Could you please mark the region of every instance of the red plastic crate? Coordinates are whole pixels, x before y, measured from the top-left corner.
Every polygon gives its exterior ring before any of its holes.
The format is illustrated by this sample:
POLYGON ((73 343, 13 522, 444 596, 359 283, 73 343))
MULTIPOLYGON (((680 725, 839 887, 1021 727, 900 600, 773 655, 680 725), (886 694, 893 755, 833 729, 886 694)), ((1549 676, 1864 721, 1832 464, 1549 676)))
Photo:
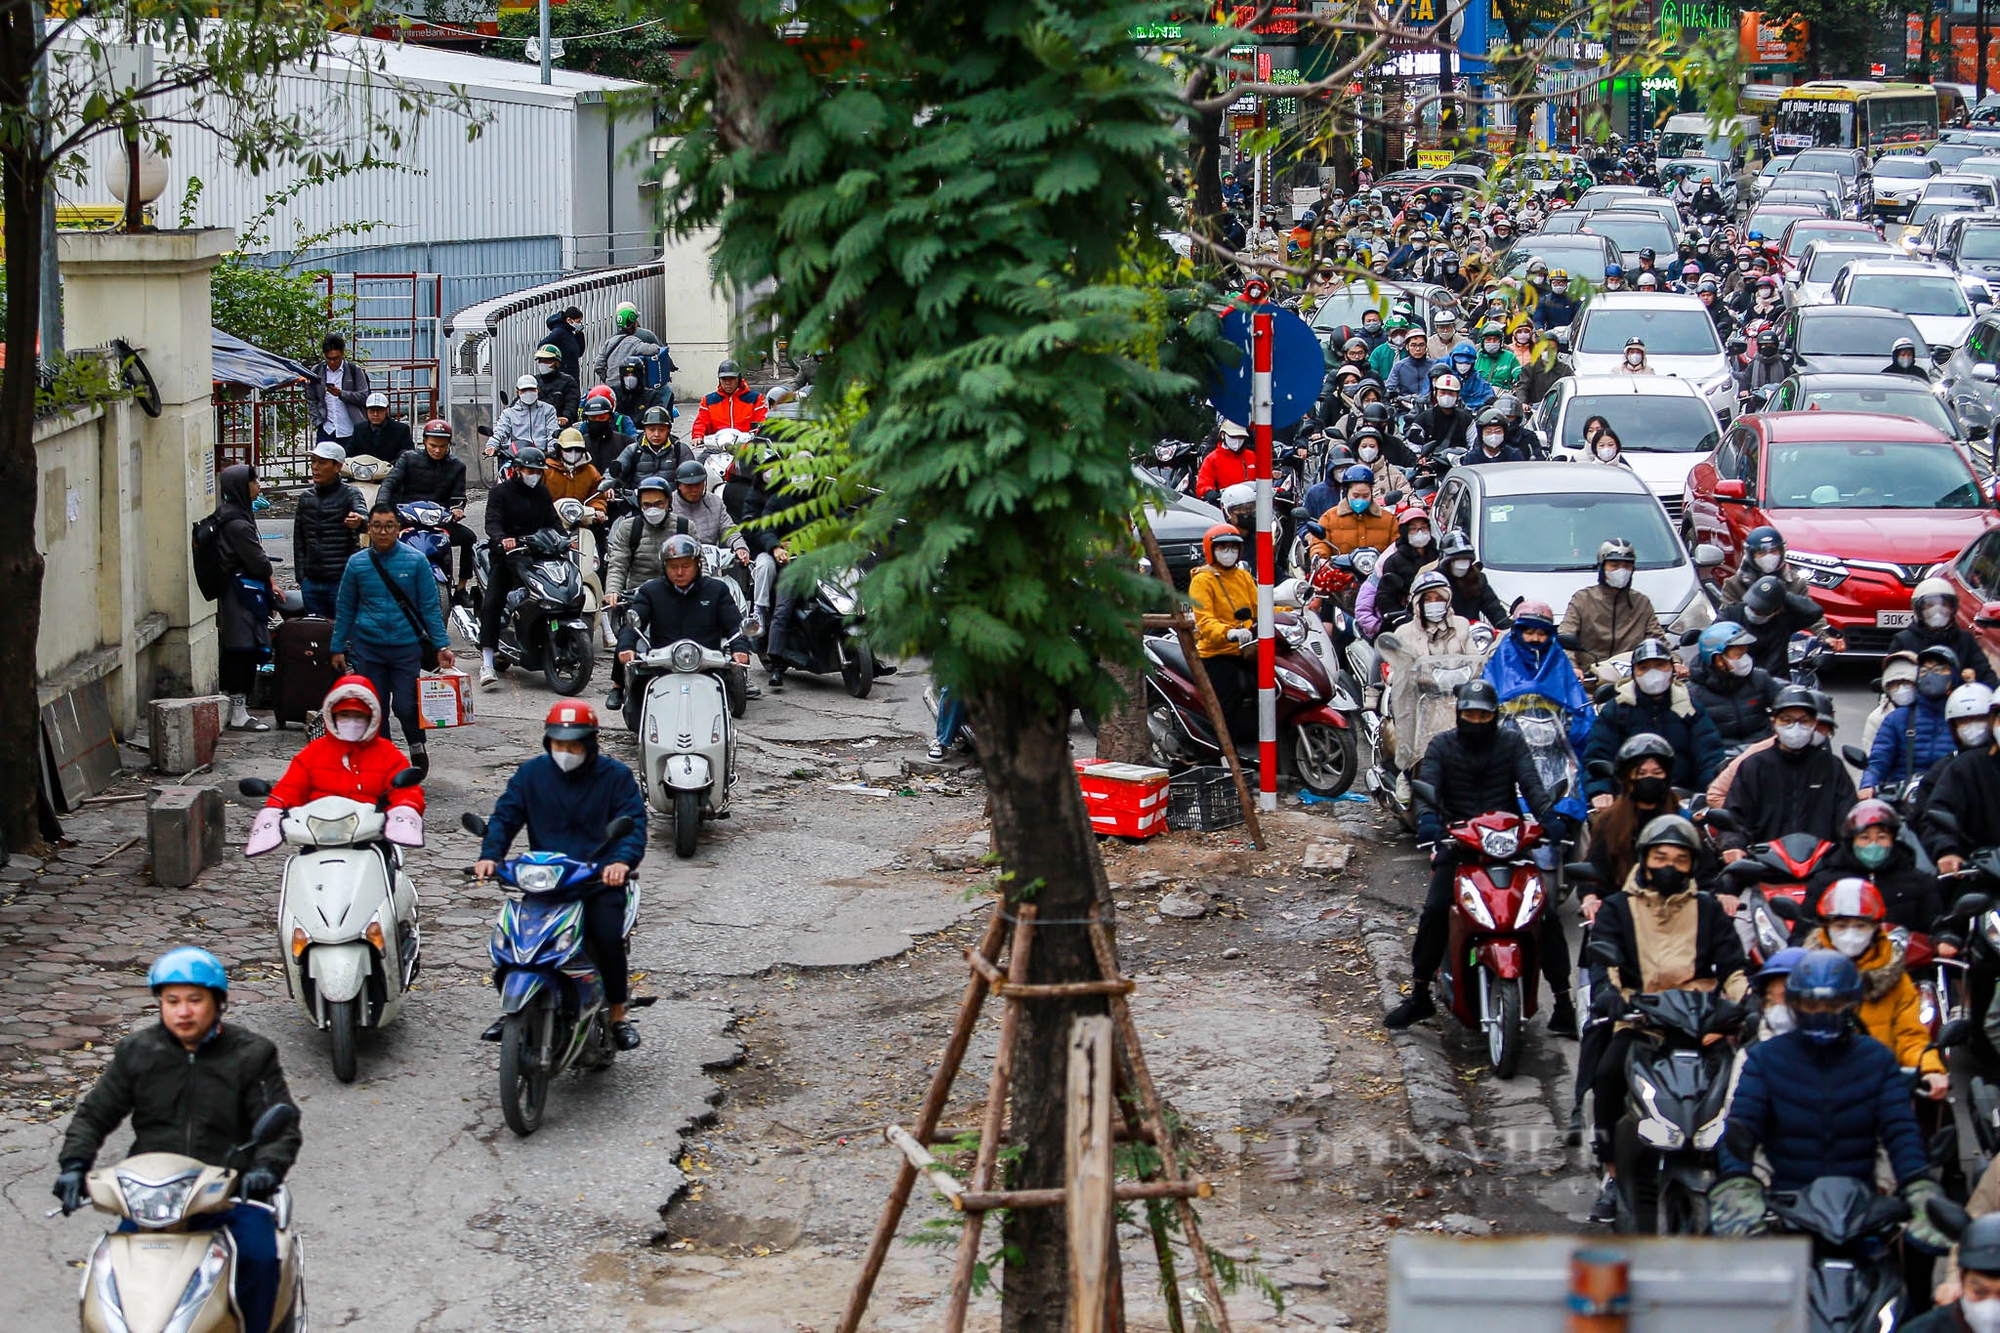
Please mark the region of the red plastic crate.
POLYGON ((1080 785, 1095 833, 1131 838, 1146 838, 1167 830, 1169 772, 1160 768, 1093 760, 1075 760, 1080 785))

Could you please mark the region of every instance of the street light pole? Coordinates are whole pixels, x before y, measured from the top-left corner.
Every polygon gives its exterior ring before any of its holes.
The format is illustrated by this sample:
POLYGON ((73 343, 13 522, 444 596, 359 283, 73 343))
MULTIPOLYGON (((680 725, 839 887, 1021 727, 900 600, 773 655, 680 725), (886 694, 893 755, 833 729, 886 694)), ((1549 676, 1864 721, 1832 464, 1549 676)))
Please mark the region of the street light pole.
POLYGON ((552 83, 551 23, 550 0, 539 0, 539 37, 540 81, 544 86, 552 83))

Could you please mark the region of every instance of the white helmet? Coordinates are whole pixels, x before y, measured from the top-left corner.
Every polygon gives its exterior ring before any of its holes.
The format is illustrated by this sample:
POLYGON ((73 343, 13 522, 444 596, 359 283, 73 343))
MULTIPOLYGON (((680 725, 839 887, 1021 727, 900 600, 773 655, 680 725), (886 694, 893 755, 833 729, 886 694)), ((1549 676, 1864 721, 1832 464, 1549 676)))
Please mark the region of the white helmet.
POLYGON ((1220 419, 1220 429, 1222 434, 1232 436, 1247 437, 1249 432, 1245 426, 1228 419, 1220 419))
POLYGON ((1918 583, 1912 594, 1912 609, 1919 609, 1924 601, 1932 597, 1947 598, 1955 604, 1957 600, 1956 591, 1948 581, 1937 577, 1928 577, 1918 583))
POLYGON ((1993 708, 1995 701, 1994 691, 1982 683, 1973 682, 1960 685, 1951 692, 1946 702, 1944 713, 1946 720, 1950 722, 1985 717, 1993 708))
POLYGON ((1231 484, 1220 492, 1219 506, 1227 513, 1235 509, 1253 506, 1256 502, 1256 483, 1252 481, 1246 481, 1231 484))

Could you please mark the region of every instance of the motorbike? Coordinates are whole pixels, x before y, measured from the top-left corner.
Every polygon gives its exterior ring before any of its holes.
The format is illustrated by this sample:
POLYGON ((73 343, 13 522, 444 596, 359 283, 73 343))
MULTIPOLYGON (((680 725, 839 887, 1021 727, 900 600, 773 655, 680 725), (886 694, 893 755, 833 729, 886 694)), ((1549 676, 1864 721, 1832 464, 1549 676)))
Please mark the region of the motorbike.
MULTIPOLYGON (((1949 1103, 1954 1124, 1959 1167, 1965 1180, 1977 1182, 2000 1149, 2000 1053, 1988 1029, 1988 1016, 2000 971, 2000 901, 1993 895, 2000 890, 2000 848, 1980 848, 1967 855, 1962 870, 1939 876, 1941 882, 1963 889, 1942 924, 1960 941, 1957 995, 1940 995, 1945 1020, 1934 1037, 1934 1045, 1948 1053, 1949 1103)), ((1958 826, 1950 812, 1932 808, 1925 817, 1930 824, 1955 833, 1958 826)))
POLYGON ((1820 674, 1833 655, 1825 641, 1811 631, 1803 630, 1793 634, 1787 646, 1787 658, 1789 666, 1789 681, 1811 689, 1820 689, 1820 674))
POLYGON ((1348 670, 1344 649, 1358 636, 1351 615, 1315 584, 1293 579, 1278 584, 1274 591, 1274 606, 1296 616, 1305 629, 1304 647, 1318 662, 1332 685, 1332 706, 1351 720, 1361 712, 1362 691, 1348 670))
POLYGON ((654 650, 642 641, 633 660, 627 664, 628 699, 637 701, 637 732, 640 742, 640 785, 650 805, 673 818, 675 853, 684 859, 694 855, 702 818, 728 819, 728 795, 736 779, 735 758, 737 738, 729 717, 742 715, 730 696, 741 691, 741 670, 728 655, 686 639, 654 650))
POLYGON ((876 677, 893 673, 894 667, 876 658, 866 636, 865 625, 856 594, 863 571, 857 569, 818 580, 812 595, 797 602, 792 611, 793 623, 786 638, 787 648, 782 657, 766 655, 769 665, 816 674, 838 674, 846 691, 857 700, 867 698, 876 677))
MULTIPOLYGON (((570 535, 557 527, 534 532, 518 544, 525 556, 517 564, 521 584, 507 594, 496 653, 496 664, 542 671, 551 690, 570 697, 584 691, 592 673, 595 655, 589 594, 570 535)), ((490 542, 481 542, 475 552, 476 580, 482 591, 493 579, 492 562, 496 554, 490 542)), ((453 609, 453 623, 467 642, 478 642, 477 613, 461 605, 453 609)))
MULTIPOLYGON (((602 979, 584 946, 582 889, 597 881, 601 868, 596 859, 633 829, 629 816, 619 816, 607 827, 604 840, 589 859, 577 859, 553 852, 531 852, 508 858, 498 868, 499 883, 515 893, 503 905, 489 944, 502 1010, 498 1080, 503 1117, 516 1136, 529 1136, 541 1126, 550 1083, 573 1065, 595 1069, 609 1068, 616 1054, 602 979)), ((626 879, 623 932, 629 939, 640 898, 636 881, 626 879)), ((488 822, 470 811, 460 818, 464 829, 483 839, 488 822)))
MULTIPOLYGON (((1747 953, 1759 965, 1778 951, 1793 944, 1811 907, 1806 901, 1806 883, 1835 845, 1804 833, 1794 833, 1751 848, 1747 856, 1724 868, 1723 879, 1729 891, 1740 895, 1739 919, 1748 922, 1747 953)), ((1704 821, 1726 831, 1734 825, 1726 810, 1708 809, 1704 821)))
MULTIPOLYGON (((384 1027, 396 1017, 419 970, 421 945, 416 888, 403 870, 403 848, 423 846, 422 815, 406 807, 324 796, 284 812, 276 824, 254 832, 243 854, 255 858, 286 843, 299 849, 286 864, 279 901, 278 934, 288 992, 316 1027, 329 1033, 332 1070, 339 1082, 351 1083, 357 1076, 358 1029, 384 1027)), ((241 795, 257 798, 270 796, 271 782, 248 777, 238 782, 241 795)), ((421 784, 423 773, 408 767, 393 776, 392 787, 404 790, 421 784)))
POLYGON ((1905 1294, 1897 1236, 1911 1214, 1908 1203, 1899 1197, 1878 1195, 1872 1183, 1845 1177, 1822 1177, 1801 1190, 1769 1194, 1768 1209, 1783 1230, 1806 1235, 1812 1241, 1812 1269, 1808 1279, 1808 1328, 1815 1333, 1866 1333, 1895 1328, 1902 1312, 1905 1294))
MULTIPOLYGON (((1495 811, 1451 826, 1447 836, 1459 846, 1447 950, 1434 984, 1438 1006, 1486 1037, 1489 1063, 1498 1078, 1511 1078, 1518 1071, 1524 1037, 1524 1021, 1538 1012, 1540 920, 1549 902, 1544 873, 1533 855, 1546 830, 1535 818, 1512 811, 1495 811)), ((1409 784, 1417 799, 1436 805, 1438 793, 1427 783, 1415 779, 1409 784)), ((1551 792, 1557 801, 1569 791, 1566 782, 1551 792)))
POLYGON ((233 1149, 223 1167, 173 1153, 140 1154, 88 1173, 87 1188, 92 1207, 121 1219, 121 1229, 102 1235, 84 1268, 80 1300, 83 1333, 130 1333, 134 1330, 198 1333, 304 1333, 306 1318, 302 1244, 293 1231, 288 1188, 281 1185, 268 1203, 236 1196, 240 1174, 233 1165, 286 1132, 299 1118, 295 1107, 282 1103, 266 1108, 253 1125, 249 1141, 233 1149), (206 1221, 239 1205, 268 1210, 275 1219, 280 1277, 270 1328, 245 1330, 234 1297, 236 1250, 229 1237, 206 1221))
MULTIPOLYGON (((584 614, 594 623, 598 622, 603 606, 603 586, 600 571, 604 519, 584 501, 575 497, 566 497, 556 503, 557 514, 569 536, 571 546, 575 553, 584 591, 584 614)), ((610 492, 612 484, 608 479, 598 487, 598 493, 610 492)))
MULTIPOLYGON (((444 615, 449 618, 452 610, 451 579, 452 547, 447 529, 452 520, 449 510, 436 502, 419 500, 397 505, 397 512, 403 527, 398 539, 425 557, 431 569, 444 615)), ((477 643, 476 633, 467 643, 477 643)))
MULTIPOLYGON (((1336 706, 1334 681, 1306 645, 1307 627, 1296 615, 1276 615, 1277 742, 1280 773, 1295 776, 1314 796, 1337 797, 1351 787, 1358 770, 1358 746, 1347 716, 1336 706)), ((1149 728, 1155 762, 1167 767, 1226 762, 1176 635, 1149 636, 1142 642, 1147 660, 1145 680, 1149 728)), ((1256 755, 1256 737, 1232 737, 1240 754, 1256 755)))
POLYGON ((1164 438, 1153 446, 1148 456, 1140 460, 1141 469, 1163 486, 1183 494, 1190 494, 1202 459, 1202 450, 1197 443, 1164 438))

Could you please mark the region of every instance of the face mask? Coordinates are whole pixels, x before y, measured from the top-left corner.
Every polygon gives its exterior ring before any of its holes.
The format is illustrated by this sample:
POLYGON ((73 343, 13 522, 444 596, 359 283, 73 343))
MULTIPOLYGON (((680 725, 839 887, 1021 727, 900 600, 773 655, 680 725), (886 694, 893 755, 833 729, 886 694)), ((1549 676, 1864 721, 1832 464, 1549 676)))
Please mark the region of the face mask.
POLYGON ((1481 436, 1482 444, 1490 451, 1498 451, 1504 443, 1505 437, 1504 431, 1482 431, 1481 436))
POLYGON ((651 525, 657 525, 664 522, 667 516, 667 509, 663 506, 643 506, 640 511, 645 522, 651 525))
POLYGON ((1969 749, 1984 746, 1991 738, 1991 728, 1990 723, 1980 720, 1959 723, 1954 729, 1959 746, 1969 749))
POLYGON ((1459 358, 1453 363, 1460 376, 1470 376, 1474 369, 1474 362, 1468 358, 1459 358))
POLYGON ((1614 589, 1625 589, 1631 581, 1632 571, 1624 568, 1607 568, 1604 572, 1604 583, 1614 589))
POLYGON ((1391 332, 1387 337, 1389 344, 1394 347, 1400 348, 1404 346, 1406 341, 1406 335, 1400 332, 1391 332))
POLYGON ((1490 355, 1496 354, 1501 350, 1502 342, 1498 339, 1489 339, 1484 341, 1483 346, 1486 353, 1490 355))
POLYGON ((1436 405, 1441 409, 1449 410, 1456 405, 1458 398, 1456 394, 1448 393, 1439 393, 1436 398, 1436 405))
POLYGON ((1952 617, 1950 609, 1942 606, 1925 607, 1921 614, 1921 620, 1926 627, 1934 629, 1941 629, 1950 624, 1952 617))
POLYGON ((523 472, 519 474, 523 484, 531 488, 539 487, 542 480, 542 473, 537 471, 523 472))
POLYGON ((1672 673, 1669 669, 1653 669, 1636 673, 1635 680, 1638 689, 1645 694, 1655 696, 1665 693, 1670 685, 1672 673))
POLYGON ((1407 534, 1406 540, 1409 546, 1420 550, 1429 546, 1431 539, 1431 533, 1426 529, 1414 530, 1407 534))
POLYGON ((1829 939, 1835 949, 1850 959, 1858 958, 1867 952, 1874 941, 1876 932, 1873 927, 1832 927, 1828 931, 1829 939))
POLYGON ((1917 692, 1912 682, 1897 682, 1886 686, 1885 693, 1892 706, 1903 707, 1912 703, 1917 692))
POLYGON ((1911 368, 1914 364, 1914 356, 1911 354, 1899 354, 1896 358, 1897 365, 1902 368, 1911 368))
POLYGON ((1369 498, 1349 498, 1348 503, 1351 512, 1357 515, 1365 515, 1370 509, 1372 502, 1369 498))
POLYGON ((1881 866, 1888 858, 1893 848, 1891 844, 1863 844, 1855 843, 1852 847, 1854 857, 1864 867, 1872 870, 1881 866))
POLYGON ((1730 673, 1737 677, 1747 677, 1755 668, 1755 661, 1747 652, 1742 655, 1727 660, 1730 673))
POLYGON ((1778 613, 1776 610, 1766 613, 1761 613, 1750 610, 1746 605, 1744 613, 1748 622, 1753 625, 1760 626, 1768 624, 1775 620, 1778 613))
POLYGON ((1638 366, 1643 364, 1644 358, 1643 354, 1639 353, 1627 353, 1625 357, 1626 364, 1630 366, 1638 366))
POLYGON ((1568 284, 1566 280, 1552 282, 1551 286, 1554 294, 1560 296, 1566 294, 1568 284))
POLYGON ((625 376, 622 380, 623 386, 629 390, 638 388, 639 380, 633 376, 625 376))
POLYGON ((1365 333, 1372 334, 1379 332, 1381 328, 1380 322, 1370 322, 1364 321, 1362 327, 1365 333))
POLYGON ((1374 462, 1380 455, 1380 449, 1372 445, 1362 445, 1357 451, 1357 457, 1364 462, 1374 462))
POLYGON ((589 455, 587 450, 579 449, 573 449, 564 451, 564 460, 573 468, 578 467, 587 462, 589 455))
POLYGON ((549 755, 560 770, 566 773, 574 771, 583 763, 584 755, 576 752, 556 750, 550 749, 549 755))
POLYGON ((1435 623, 1442 621, 1449 610, 1449 606, 1447 602, 1433 600, 1424 602, 1421 609, 1423 618, 1428 622, 1435 623))
POLYGON ((1456 723, 1456 731, 1459 739, 1477 747, 1491 742, 1497 732, 1497 719, 1476 723, 1460 718, 1456 723))
POLYGON ((2000 1333, 2000 1297, 1985 1300, 1961 1299, 1959 1310, 1974 1333, 2000 1333))
POLYGON ((1775 552, 1758 553, 1754 558, 1754 563, 1757 569, 1766 574, 1776 573, 1783 563, 1783 556, 1775 552))
POLYGON ((1646 886, 1665 896, 1673 896, 1684 892, 1691 887, 1691 877, 1688 872, 1672 866, 1644 867, 1642 873, 1646 886))
POLYGON ((1225 435, 1223 442, 1226 449, 1232 452, 1240 452, 1247 446, 1247 438, 1231 435, 1225 435))
POLYGON ((558 369, 558 364, 537 362, 537 377, 548 377, 557 373, 558 369))
POLYGON ((1630 785, 1631 795, 1635 801, 1649 807, 1658 807, 1664 805, 1671 798, 1671 786, 1668 778, 1657 776, 1646 776, 1634 779, 1630 785))
POLYGON ((521 390, 516 401, 529 406, 534 406, 538 400, 538 390, 521 390))
POLYGON ((363 740, 369 727, 367 718, 342 715, 333 721, 333 730, 336 738, 345 742, 358 742, 363 740))
POLYGON ((1769 1035, 1780 1035, 1795 1030, 1795 1020, 1787 1005, 1782 1003, 1766 1006, 1762 1014, 1762 1025, 1769 1035))
POLYGON ((1463 578, 1469 574, 1472 563, 1471 559, 1461 558, 1450 562, 1449 567, 1450 575, 1455 578, 1463 578))
POLYGON ((1214 557, 1216 565, 1224 570, 1234 568, 1238 565, 1241 553, 1232 547, 1225 547, 1215 551, 1214 557))
POLYGON ((1804 749, 1811 743, 1816 732, 1816 726, 1811 722, 1779 724, 1774 729, 1779 745, 1788 750, 1796 751, 1804 749))
POLYGON ((1835 1012, 1799 1013, 1795 1015, 1795 1029, 1811 1040, 1820 1044, 1830 1044, 1846 1034, 1848 1015, 1844 1010, 1835 1012))
POLYGON ((1924 699, 1935 701, 1944 699, 1953 689, 1953 679, 1948 675, 1931 672, 1919 676, 1917 684, 1917 693, 1924 699))
POLYGON ((1616 460, 1620 449, 1614 445, 1600 445, 1595 448, 1595 456, 1602 462, 1611 462, 1616 460))

